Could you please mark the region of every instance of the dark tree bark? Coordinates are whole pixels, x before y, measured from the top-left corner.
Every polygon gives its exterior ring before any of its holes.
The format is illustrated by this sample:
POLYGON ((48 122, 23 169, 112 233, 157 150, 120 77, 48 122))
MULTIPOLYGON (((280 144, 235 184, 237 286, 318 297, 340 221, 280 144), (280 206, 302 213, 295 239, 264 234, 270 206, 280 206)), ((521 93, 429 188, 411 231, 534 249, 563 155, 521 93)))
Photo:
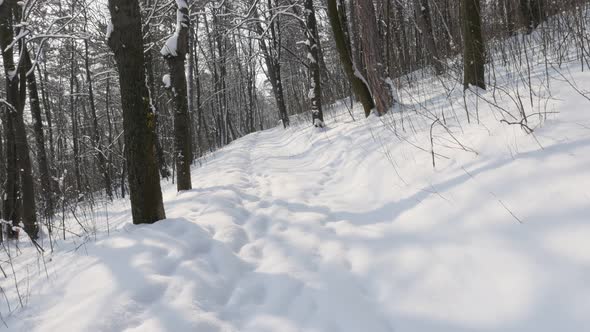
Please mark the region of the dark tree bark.
POLYGON ((106 78, 105 91, 105 112, 107 123, 107 127, 108 137, 107 135, 109 149, 107 149, 108 153, 108 168, 109 176, 113 179, 112 173, 113 167, 113 153, 112 151, 114 143, 113 127, 111 111, 111 94, 110 90, 111 80, 110 72, 106 78))
POLYGON ((189 49, 189 30, 190 20, 187 2, 181 0, 177 0, 177 15, 178 19, 175 33, 168 39, 161 52, 167 62, 170 73, 170 86, 172 90, 174 102, 174 124, 175 146, 175 153, 177 181, 177 190, 179 191, 192 189, 192 184, 190 171, 190 167, 193 159, 192 152, 191 122, 188 110, 187 81, 185 70, 185 59, 189 49))
POLYGON ((194 90, 196 95, 193 104, 192 102, 193 111, 196 112, 195 126, 195 130, 193 135, 196 135, 195 139, 199 157, 203 155, 206 149, 205 145, 205 141, 203 138, 205 126, 204 123, 203 110, 201 96, 201 76, 199 66, 199 58, 197 54, 197 47, 199 42, 196 36, 199 23, 199 16, 195 16, 195 23, 191 26, 191 33, 193 36, 193 42, 189 45, 191 48, 191 56, 193 60, 194 80, 194 90))
POLYGON ((482 35, 480 9, 480 0, 462 0, 464 44, 464 89, 468 89, 470 85, 479 87, 483 89, 486 89, 485 78, 485 47, 482 35))
POLYGON ((79 143, 78 136, 79 136, 78 129, 78 121, 76 109, 76 95, 75 86, 77 85, 76 78, 76 68, 77 66, 75 58, 75 45, 72 39, 70 46, 70 63, 69 100, 70 114, 72 125, 72 144, 73 152, 74 174, 76 186, 76 194, 80 200, 82 197, 83 187, 81 178, 80 165, 79 143))
MULTIPOLYGON (((97 157, 99 167, 103 177, 105 193, 110 200, 113 198, 112 183, 110 176, 107 156, 103 148, 98 121, 94 92, 93 81, 90 65, 90 57, 88 40, 84 40, 84 53, 85 57, 84 60, 90 108, 92 120, 92 132, 94 147, 97 157)), ((87 31, 88 18, 86 5, 84 8, 84 31, 87 31)))
POLYGON ((434 68, 437 75, 443 74, 444 70, 435 41, 429 0, 415 0, 416 12, 417 10, 418 25, 420 26, 422 39, 425 46, 428 58, 430 63, 434 68))
MULTIPOLYGON (((51 109, 51 105, 48 94, 44 83, 48 81, 48 74, 46 68, 46 64, 44 64, 43 76, 41 73, 41 70, 39 64, 37 67, 39 78, 41 93, 43 100, 45 115, 47 123, 49 146, 49 159, 51 160, 51 164, 53 164, 55 156, 55 148, 53 134, 53 119, 51 109)), ((55 180, 51 182, 55 184, 55 180)))
MULTIPOLYGON (((277 32, 277 23, 274 18, 269 24, 269 29, 271 36, 268 46, 264 36, 264 31, 265 31, 259 21, 256 22, 256 29, 259 36, 259 44, 262 51, 267 69, 267 73, 277 105, 279 116, 283 124, 284 128, 286 128, 290 125, 287 108, 284 96, 284 91, 281 73, 281 64, 280 59, 281 49, 280 32, 277 32)), ((273 8, 270 0, 268 0, 269 9, 273 8)), ((258 16, 257 11, 254 9, 254 17, 258 16)), ((272 16, 274 10, 270 10, 272 16)))
POLYGON ((306 31, 309 66, 311 81, 311 87, 309 92, 309 96, 311 104, 312 116, 312 122, 315 127, 324 127, 324 121, 322 105, 322 81, 320 69, 320 58, 319 37, 313 0, 306 0, 304 5, 305 11, 306 31))
POLYGON ((341 14, 338 9, 337 0, 328 0, 328 13, 336 44, 340 59, 344 70, 352 87, 353 91, 358 99, 362 103, 366 116, 368 117, 375 105, 368 86, 358 73, 353 63, 350 44, 349 40, 345 33, 345 24, 341 19, 341 14))
POLYGON ((546 16, 545 11, 545 0, 520 0, 520 9, 524 24, 526 29, 529 34, 542 23, 546 16))
POLYGON ((113 197, 112 186, 112 181, 110 177, 109 169, 107 161, 106 153, 103 148, 97 114, 93 88, 92 75, 90 68, 88 45, 88 41, 84 40, 85 48, 85 65, 88 87, 89 99, 93 128, 93 137, 94 147, 96 151, 100 169, 104 178, 105 193, 111 201, 113 197))
POLYGON ((25 45, 23 52, 23 69, 28 73, 27 80, 30 108, 33 121, 33 125, 37 154, 37 159, 39 171, 42 195, 44 199, 44 216, 49 217, 53 216, 54 206, 52 182, 45 145, 45 138, 41 113, 40 102, 35 73, 32 67, 32 63, 29 52, 25 45))
POLYGON ((234 139, 231 136, 230 123, 228 106, 227 79, 227 48, 228 50, 226 32, 223 25, 223 17, 227 16, 227 6, 213 12, 213 23, 214 47, 213 46, 212 51, 215 56, 215 48, 217 52, 215 64, 215 74, 216 94, 218 102, 221 134, 221 146, 228 144, 234 139))
POLYGON ((387 82, 385 63, 383 56, 382 44, 379 33, 374 5, 372 1, 360 1, 352 8, 354 8, 358 22, 360 36, 360 45, 362 49, 362 57, 366 70, 368 84, 373 97, 378 114, 382 115, 387 113, 393 105, 394 102, 391 91, 391 87, 387 82))
POLYGON ((17 156, 17 163, 20 182, 20 197, 22 212, 21 217, 25 232, 33 239, 37 239, 39 230, 37 222, 35 192, 31 158, 30 157, 30 150, 28 145, 24 120, 24 105, 26 98, 26 73, 23 66, 20 66, 19 75, 20 86, 19 90, 18 112, 14 119, 15 137, 17 156))
POLYGON ((402 2, 396 1, 394 8, 391 9, 395 11, 394 15, 395 23, 394 30, 392 33, 396 43, 399 49, 397 53, 398 53, 397 65, 398 69, 398 76, 409 72, 411 67, 410 63, 411 59, 410 54, 410 50, 408 46, 408 38, 405 26, 404 8, 402 2))
MULTIPOLYGON (((1 183, 0 190, 0 197, 3 197, 0 200, 0 219, 4 218, 4 199, 6 192, 5 184, 6 178, 6 166, 5 168, 6 157, 4 153, 4 130, 0 130, 0 185, 1 183)), ((4 124, 5 105, 0 105, 0 119, 4 124)), ((1 244, 4 238, 3 230, 4 226, 0 224, 0 242, 1 244)))
MULTIPOLYGON (((171 176, 171 172, 167 165, 165 156, 164 155, 164 151, 161 144, 161 140, 159 128, 161 124, 159 119, 160 111, 154 99, 156 95, 156 81, 154 77, 154 67, 152 50, 145 51, 146 70, 147 80, 152 110, 155 116, 154 118, 156 122, 154 131, 155 139, 156 154, 160 175, 163 179, 167 179, 171 176)), ((146 36, 145 44, 150 45, 152 37, 148 27, 147 31, 143 34, 146 36)))
MULTIPOLYGON (((76 188, 75 194, 80 201, 83 197, 83 189, 80 166, 80 157, 78 120, 76 106, 77 98, 76 96, 78 91, 75 90, 78 85, 76 76, 77 64, 75 56, 76 52, 76 45, 74 39, 69 40, 70 62, 69 96, 70 115, 72 124, 72 145, 73 151, 74 173, 76 188)), ((74 18, 75 14, 75 2, 72 1, 70 13, 74 18)), ((74 31, 73 26, 70 31, 74 31)))
MULTIPOLYGON (((7 172, 6 195, 4 203, 4 219, 11 222, 16 226, 21 220, 24 225, 24 230, 33 239, 38 238, 38 230, 32 169, 23 116, 24 105, 26 98, 26 73, 21 65, 17 73, 14 61, 14 47, 13 43, 14 33, 13 25, 15 21, 19 21, 17 3, 13 0, 6 0, 0 7, 0 44, 6 80, 6 103, 4 107, 4 119, 6 135, 7 172)), ((19 43, 21 52, 24 45, 21 40, 19 43)))
POLYGON ((517 12, 515 10, 515 6, 513 0, 500 0, 499 5, 505 29, 512 36, 516 31, 516 27, 515 20, 517 16, 517 12))
MULTIPOLYGON (((320 38, 317 18, 315 14, 316 11, 313 2, 307 4, 307 0, 304 0, 303 8, 305 9, 312 5, 315 22, 314 43, 317 50, 317 56, 318 68, 320 75, 320 89, 321 97, 320 101, 322 105, 327 104, 331 104, 335 102, 335 94, 330 86, 330 72, 327 67, 325 60, 320 38)), ((308 40, 306 47, 307 53, 309 54, 308 61, 312 55, 310 49, 311 42, 307 34, 309 21, 308 20, 309 17, 302 13, 299 6, 296 6, 293 0, 289 0, 289 3, 292 7, 293 11, 297 16, 303 18, 299 22, 308 40)), ((311 68, 307 65, 308 70, 312 81, 313 81, 313 68, 311 68)), ((322 115, 322 123, 323 121, 323 113, 322 115)))
MULTIPOLYGON (((5 181, 3 184, 4 189, 3 204, 2 219, 11 222, 13 225, 18 224, 19 216, 17 209, 18 191, 19 189, 17 169, 16 148, 14 130, 13 118, 15 110, 11 104, 8 105, 2 105, 2 119, 4 132, 5 158, 4 167, 5 181)), ((6 80, 7 102, 10 103, 11 95, 15 94, 14 90, 15 82, 6 75, 6 80)), ((3 28, 3 18, 0 16, 0 29, 3 28)), ((0 39, 4 32, 0 30, 0 39)), ((8 61, 4 60, 5 69, 8 61)), ((3 47, 3 42, 0 47, 3 47)))
MULTIPOLYGON (((197 36, 191 22, 189 29, 188 44, 188 66, 187 70, 188 74, 187 83, 188 105, 188 111, 190 119, 191 142, 192 152, 192 162, 199 155, 197 150, 199 146, 197 129, 197 123, 195 113, 195 66, 198 71, 198 61, 196 58, 193 45, 195 45, 197 36)), ((195 23, 198 27, 198 19, 195 19, 195 23)))
POLYGON ((155 151, 155 137, 154 133, 155 123, 154 115, 151 111, 148 91, 145 78, 145 63, 143 45, 141 19, 139 5, 137 0, 109 0, 108 5, 111 16, 112 32, 108 39, 108 44, 114 53, 120 77, 120 83, 123 118, 126 161, 133 219, 134 224, 152 223, 166 218, 163 203, 155 151))
MULTIPOLYGON (((256 92, 255 79, 256 74, 255 63, 256 62, 252 61, 246 65, 246 78, 247 82, 246 84, 247 88, 248 106, 248 131, 252 132, 256 131, 255 124, 255 108, 256 110, 255 97, 256 92)), ((251 37, 248 41, 248 57, 252 57, 254 53, 253 45, 251 37)))
POLYGON ((206 15, 204 18, 206 33, 211 56, 210 69, 213 75, 213 85, 214 91, 216 112, 214 114, 214 119, 217 124, 217 128, 216 132, 217 136, 217 146, 224 146, 228 135, 228 126, 226 114, 226 102, 224 86, 224 81, 223 83, 224 75, 219 74, 225 69, 225 48, 223 44, 225 40, 221 32, 217 30, 221 27, 217 23, 217 14, 214 9, 212 12, 213 22, 213 26, 211 30, 209 28, 209 24, 206 15))

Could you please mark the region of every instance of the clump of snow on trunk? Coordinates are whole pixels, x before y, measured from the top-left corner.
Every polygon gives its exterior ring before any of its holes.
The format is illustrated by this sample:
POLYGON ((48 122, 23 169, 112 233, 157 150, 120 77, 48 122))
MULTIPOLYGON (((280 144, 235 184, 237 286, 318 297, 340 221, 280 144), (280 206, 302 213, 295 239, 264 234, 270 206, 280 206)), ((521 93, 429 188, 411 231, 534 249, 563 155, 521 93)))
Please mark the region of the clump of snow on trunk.
POLYGON ((182 27, 187 27, 185 15, 180 11, 183 9, 188 9, 188 6, 185 0, 176 0, 177 6, 178 6, 177 13, 177 20, 175 32, 168 38, 161 50, 161 55, 165 57, 170 56, 177 56, 178 42, 180 31, 182 27))
POLYGON ((169 74, 165 74, 162 78, 162 82, 166 88, 170 88, 171 86, 171 78, 169 74))

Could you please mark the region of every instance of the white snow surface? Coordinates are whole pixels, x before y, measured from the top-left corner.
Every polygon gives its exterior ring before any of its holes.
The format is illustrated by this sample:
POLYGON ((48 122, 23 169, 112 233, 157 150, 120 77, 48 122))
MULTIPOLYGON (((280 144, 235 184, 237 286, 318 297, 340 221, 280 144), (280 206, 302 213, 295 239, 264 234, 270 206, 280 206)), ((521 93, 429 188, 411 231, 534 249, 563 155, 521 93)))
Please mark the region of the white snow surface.
MULTIPOLYGON (((360 120, 362 111, 356 107, 357 121, 352 121, 343 105, 326 115, 327 130, 312 128, 308 122, 287 130, 277 128, 246 136, 203 160, 192 172, 193 190, 176 194, 174 184, 163 184, 167 220, 144 226, 132 226, 128 204, 122 201, 108 206, 110 235, 106 231, 106 207, 97 208, 88 227, 98 229, 96 237, 84 241, 68 233, 70 240, 57 242, 54 254, 45 254, 46 268, 27 242, 20 242, 20 253, 11 248, 24 309, 19 304, 12 277, 0 280, 13 312, 0 299, 0 310, 10 331, 105 331, 316 332, 547 331, 590 332, 590 102, 565 83, 553 83, 547 106, 548 120, 538 125, 537 116, 530 119, 536 134, 527 136, 519 127, 499 123, 500 111, 480 101, 480 124, 475 124, 474 96, 468 98, 473 124, 466 124, 460 91, 448 98, 432 78, 432 89, 399 93, 409 110, 422 101, 430 113, 444 112, 454 135, 471 152, 465 151, 439 126, 434 126, 435 153, 442 155, 432 168, 429 132, 432 121, 407 111, 403 132, 400 115, 360 120), (395 118, 397 135, 392 131, 395 118)), ((571 78, 581 90, 590 85, 590 73, 571 67, 571 78)), ((496 91, 498 104, 513 111, 510 100, 496 91)), ((496 73, 508 89, 513 75, 496 73)), ((4 251, 1 265, 10 273, 4 251)), ((539 66, 532 77, 545 71, 539 66)), ((492 99, 492 90, 482 97, 492 99)))
POLYGON ((176 32, 170 36, 166 41, 161 50, 161 55, 166 56, 177 56, 178 37, 179 37, 178 33, 176 32))
POLYGON ((169 74, 165 74, 164 76, 163 74, 162 81, 163 84, 166 88, 170 88, 171 86, 171 76, 169 74))
POLYGON ((106 30, 106 36, 107 40, 110 39, 111 36, 114 31, 114 26, 112 22, 112 20, 109 20, 106 30))

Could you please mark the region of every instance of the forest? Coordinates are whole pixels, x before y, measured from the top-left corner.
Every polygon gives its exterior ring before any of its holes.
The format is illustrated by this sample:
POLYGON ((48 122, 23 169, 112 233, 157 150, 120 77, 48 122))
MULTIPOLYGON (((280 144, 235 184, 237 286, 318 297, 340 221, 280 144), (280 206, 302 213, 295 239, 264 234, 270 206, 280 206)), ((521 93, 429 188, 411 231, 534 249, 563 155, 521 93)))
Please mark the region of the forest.
MULTIPOLYGON (((350 3, 346 1, 222 1, 110 1, 108 5, 100 1, 3 1, 2 5, 1 30, 2 59, 6 83, 2 90, 3 99, 1 169, 3 219, 15 225, 23 224, 26 232, 36 239, 40 222, 53 232, 56 214, 74 209, 79 202, 131 196, 136 223, 151 222, 165 218, 158 187, 160 178, 176 180, 179 190, 190 189, 190 165, 198 158, 252 132, 281 124, 288 128, 290 116, 311 111, 312 124, 322 126, 322 108, 351 95, 360 100, 367 116, 374 110, 381 115, 393 107, 396 85, 413 84, 404 75, 430 66, 436 75, 451 75, 465 84, 485 88, 485 42, 493 46, 518 32, 529 33, 545 19, 562 11, 572 11, 572 16, 554 23, 565 28, 545 33, 571 34, 580 45, 580 61, 587 61, 588 39, 579 8, 585 1, 502 0, 494 1, 362 1, 350 3), (463 64, 454 60, 465 53, 463 64)), ((506 62, 520 62, 527 47, 525 39, 514 48, 502 50, 506 62)), ((547 45, 545 52, 559 52, 558 45, 547 45)))
MULTIPOLYGON (((5 307, 0 307, 2 321, 27 305, 22 284, 32 280, 27 266, 50 279, 46 260, 61 252, 81 252, 81 248, 133 225, 156 224, 154 229, 169 233, 166 224, 179 218, 193 219, 205 230, 193 234, 196 242, 209 243, 220 234, 212 231, 211 239, 203 234, 217 220, 203 217, 217 204, 243 228, 230 234, 229 248, 242 240, 253 242, 260 229, 246 227, 260 210, 273 209, 265 223, 276 225, 285 213, 297 213, 289 221, 306 221, 306 215, 325 214, 329 223, 350 223, 360 231, 373 221, 385 219, 392 223, 433 196, 461 207, 491 206, 516 225, 525 225, 538 214, 525 212, 532 196, 516 195, 511 205, 503 190, 486 187, 468 160, 485 160, 490 143, 510 155, 496 158, 516 162, 529 157, 514 140, 525 140, 541 153, 551 153, 553 143, 580 139, 564 149, 581 169, 576 182, 588 185, 588 162, 577 149, 585 149, 585 133, 556 128, 550 145, 543 135, 547 127, 561 122, 562 112, 576 107, 576 130, 587 130, 589 92, 585 74, 590 70, 590 3, 585 0, 69 0, 0 0, 0 60, 4 82, 0 87, 0 240, 4 251, 0 264, 5 307), (460 201, 444 191, 457 187, 452 180, 442 181, 447 171, 483 187, 474 192, 485 194, 485 202, 460 201), (354 211, 334 212, 342 200, 356 204, 359 211, 388 197, 391 202, 357 217, 354 211), (234 207, 233 196, 222 199, 217 196, 242 182, 250 181, 239 194, 243 208, 234 207), (179 207, 183 200, 205 205, 194 219, 179 207), (310 198, 301 204, 296 196, 316 188, 322 204, 310 198), (233 179, 233 168, 244 169, 242 178, 233 179), (406 194, 421 202, 414 205, 401 196, 406 194), (252 154, 240 162, 233 161, 248 151, 252 154), (248 207, 263 196, 269 201, 248 207), (381 189, 387 179, 392 179, 389 189, 381 189)), ((289 329, 279 322, 205 329, 189 325, 144 326, 138 330, 269 331, 464 331, 456 325, 397 329, 366 320, 364 327, 332 325, 298 325, 289 329)), ((517 191, 532 184, 539 194, 551 192, 548 175, 529 182, 522 179, 535 167, 552 167, 550 154, 533 164, 484 183, 517 191)), ((582 191, 570 204, 577 215, 569 216, 565 197, 562 213, 555 213, 553 220, 587 220, 588 193, 582 191)), ((571 331, 582 331, 587 319, 565 319, 571 331)), ((245 259, 245 244, 222 260, 245 259)), ((567 168, 568 162, 559 161, 549 176, 558 177, 567 168)), ((121 331, 131 327, 115 325, 104 327, 106 331, 121 331)), ((327 314, 341 316, 356 309, 347 308, 327 314)), ((513 331, 537 331, 534 324, 513 331)), ((489 168, 501 170, 505 164, 499 162, 489 168)), ((483 329, 484 324, 460 327, 483 329)), ((80 326, 71 330, 98 330, 80 326)), ((553 214, 538 213, 541 220, 553 214)), ((303 245, 306 232, 296 242, 303 245)), ((430 219, 433 212, 417 219, 430 219)), ((334 232, 343 235, 348 227, 334 232)))

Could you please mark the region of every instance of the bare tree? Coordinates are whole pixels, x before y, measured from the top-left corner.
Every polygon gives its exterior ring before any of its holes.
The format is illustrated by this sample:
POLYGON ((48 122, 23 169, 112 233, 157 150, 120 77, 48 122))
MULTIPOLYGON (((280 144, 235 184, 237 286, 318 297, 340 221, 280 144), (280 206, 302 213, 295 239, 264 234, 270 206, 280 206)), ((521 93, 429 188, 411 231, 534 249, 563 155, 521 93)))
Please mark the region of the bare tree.
MULTIPOLYGON (((267 4, 270 18, 266 20, 268 25, 267 29, 263 28, 261 20, 257 19, 255 25, 256 30, 259 35, 259 45, 262 51, 267 69, 267 75, 270 81, 277 105, 280 120, 286 129, 289 125, 289 121, 288 112, 285 100, 281 70, 281 60, 282 48, 280 24, 275 17, 276 13, 276 1, 268 0, 267 4)), ((256 6, 256 2, 251 0, 253 8, 253 15, 258 17, 258 11, 256 6)))
POLYGON ((470 85, 476 86, 484 89, 486 88, 485 79, 485 47, 482 34, 481 21, 481 11, 480 0, 462 0, 463 20, 464 46, 464 89, 468 89, 470 85))
POLYGON ((322 81, 320 69, 320 55, 319 38, 315 10, 313 0, 305 0, 304 7, 304 12, 306 24, 306 30, 309 67, 311 82, 310 90, 308 96, 311 102, 312 116, 312 121, 315 127, 324 127, 324 121, 322 105, 322 81))
POLYGON ((387 81, 385 62, 383 56, 382 44, 377 26, 377 20, 374 6, 372 1, 360 1, 353 7, 358 21, 360 37, 360 46, 362 50, 362 56, 367 75, 367 80, 375 103, 376 109, 379 115, 386 114, 393 105, 394 101, 392 94, 392 88, 387 81))
POLYGON ((17 67, 14 62, 15 42, 20 45, 19 51, 24 51, 24 44, 22 40, 15 40, 14 22, 20 22, 20 8, 15 0, 8 0, 0 4, 0 45, 6 80, 6 90, 7 98, 3 105, 5 115, 3 121, 5 123, 7 159, 6 165, 7 169, 7 180, 4 204, 4 219, 12 222, 15 227, 22 221, 25 230, 32 239, 37 239, 39 229, 37 223, 34 186, 31 158, 30 157, 23 114, 26 97, 26 73, 23 66, 17 67))
POLYGON ((45 146, 45 137, 41 112, 40 100, 36 78, 33 68, 30 53, 25 44, 23 51, 23 68, 27 73, 27 84, 29 96, 29 104, 33 122, 33 126, 36 146, 37 160, 41 185, 41 193, 44 200, 44 207, 43 212, 46 217, 51 217, 54 212, 54 189, 52 185, 51 175, 49 167, 49 163, 45 146))
POLYGON ((427 55, 430 63, 434 68, 437 75, 444 73, 444 67, 440 58, 437 46, 435 41, 432 20, 431 8, 429 0, 415 0, 415 4, 417 15, 417 21, 420 28, 420 34, 426 47, 427 55))
POLYGON ((520 0, 520 9, 524 24, 527 30, 527 33, 531 33, 534 29, 538 27, 544 19, 546 14, 545 12, 546 10, 545 0, 520 0))
POLYGON ((146 85, 144 52, 143 45, 141 19, 139 5, 137 0, 109 0, 108 6, 111 16, 111 22, 108 35, 108 43, 115 55, 120 78, 120 88, 123 111, 123 120, 125 144, 125 150, 133 220, 135 224, 150 223, 165 219, 165 215, 155 152, 155 137, 154 133, 155 119, 150 107, 150 101, 148 89, 146 85))
POLYGON ((177 173, 177 190, 179 191, 192 189, 192 184, 190 170, 192 159, 192 147, 191 124, 188 107, 187 82, 185 71, 185 62, 186 56, 189 50, 189 30, 190 20, 188 6, 185 0, 177 0, 177 20, 174 34, 167 40, 161 51, 161 53, 167 61, 170 73, 169 78, 169 87, 171 88, 174 101, 174 124, 175 146, 175 157, 177 173))
POLYGON ((366 115, 368 117, 375 106, 368 84, 360 75, 353 62, 350 43, 345 31, 347 30, 347 23, 341 19, 346 17, 345 8, 340 9, 336 0, 328 0, 328 14, 340 60, 341 63, 356 96, 362 104, 366 115))

